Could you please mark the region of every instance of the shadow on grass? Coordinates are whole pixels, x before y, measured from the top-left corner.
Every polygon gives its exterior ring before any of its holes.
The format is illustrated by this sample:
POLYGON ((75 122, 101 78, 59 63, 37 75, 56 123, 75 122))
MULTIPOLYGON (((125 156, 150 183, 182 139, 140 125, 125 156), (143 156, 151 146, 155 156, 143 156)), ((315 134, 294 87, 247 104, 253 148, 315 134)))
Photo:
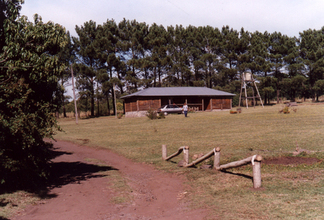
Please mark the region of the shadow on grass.
POLYGON ((237 173, 229 172, 231 171, 222 170, 221 172, 234 175, 243 177, 248 179, 253 180, 253 177, 248 175, 237 173))
MULTIPOLYGON (((0 207, 4 207, 10 202, 8 202, 3 199, 1 200, 0 201, 0 207)), ((0 215, 0 217, 1 217, 1 216, 0 215)))
POLYGON ((10 219, 5 218, 0 216, 0 220, 8 220, 10 219))
MULTIPOLYGON (((117 169, 110 166, 97 165, 80 162, 66 162, 51 162, 49 170, 50 175, 48 179, 41 182, 37 182, 37 185, 32 187, 27 187, 28 183, 26 183, 24 188, 24 182, 18 186, 7 186, 0 189, 0 195, 6 193, 11 193, 23 190, 34 194, 40 198, 44 199, 49 198, 53 198, 57 196, 56 194, 50 194, 50 190, 57 187, 61 187, 68 184, 75 183, 80 183, 81 181, 85 181, 89 179, 103 177, 109 175, 103 172, 117 169)), ((50 151, 52 159, 64 155, 71 155, 74 154, 70 152, 60 151, 56 148, 52 148, 50 151)), ((0 207, 6 205, 5 203, 0 201, 0 207)))

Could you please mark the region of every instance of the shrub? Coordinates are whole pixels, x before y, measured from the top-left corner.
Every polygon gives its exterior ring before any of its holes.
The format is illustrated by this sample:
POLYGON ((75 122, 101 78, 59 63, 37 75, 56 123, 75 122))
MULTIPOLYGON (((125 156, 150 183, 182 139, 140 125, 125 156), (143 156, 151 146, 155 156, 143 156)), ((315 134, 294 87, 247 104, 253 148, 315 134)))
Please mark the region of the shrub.
POLYGON ((45 143, 44 138, 47 137, 51 138, 59 128, 53 113, 62 104, 59 97, 62 97, 62 90, 58 83, 61 75, 60 69, 64 69, 64 64, 60 63, 58 52, 63 51, 64 47, 68 45, 69 40, 64 28, 51 22, 45 23, 35 14, 34 23, 27 21, 24 17, 19 18, 18 13, 20 9, 20 1, 4 1, 7 2, 17 2, 17 4, 5 4, 5 8, 0 9, 8 15, 4 22, 0 22, 0 29, 4 30, 5 35, 1 33, 0 42, 0 185, 2 190, 5 187, 32 187, 37 185, 49 175, 49 161, 51 158, 51 144, 45 143))
POLYGON ((146 115, 148 118, 152 120, 157 119, 164 119, 165 117, 164 113, 163 112, 157 113, 158 112, 150 108, 147 112, 146 115))
POLYGON ((157 112, 150 108, 147 112, 146 115, 149 119, 153 120, 158 118, 157 113, 157 112))
POLYGON ((158 119, 165 119, 165 116, 163 112, 160 112, 158 115, 158 119))
POLYGON ((123 115, 122 113, 118 113, 117 116, 118 119, 120 119, 124 116, 123 115))
POLYGON ((286 113, 290 113, 289 107, 285 107, 283 110, 283 113, 288 114, 286 113))
POLYGON ((237 114, 237 111, 236 111, 232 109, 230 110, 230 114, 237 114))
POLYGON ((280 111, 279 110, 280 114, 282 111, 285 115, 286 114, 290 113, 289 107, 287 106, 285 107, 280 111))

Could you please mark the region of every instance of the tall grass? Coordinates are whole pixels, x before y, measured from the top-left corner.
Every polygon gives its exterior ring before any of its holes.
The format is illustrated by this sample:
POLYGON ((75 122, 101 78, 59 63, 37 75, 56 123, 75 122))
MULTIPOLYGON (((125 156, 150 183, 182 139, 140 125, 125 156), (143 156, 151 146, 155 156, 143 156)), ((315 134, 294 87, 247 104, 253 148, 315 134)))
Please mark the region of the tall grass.
MULTIPOLYGON (((260 154, 266 159, 287 155, 291 155, 297 146, 316 152, 305 157, 313 156, 322 160, 324 156, 324 136, 324 105, 317 105, 299 105, 296 112, 292 111, 288 114, 278 113, 284 105, 277 105, 269 107, 243 108, 241 114, 230 114, 226 111, 195 113, 189 114, 187 118, 182 115, 169 115, 163 120, 150 120, 146 117, 142 118, 124 118, 120 120, 113 117, 104 117, 80 120, 78 126, 73 119, 60 119, 59 123, 65 132, 60 132, 54 137, 58 139, 71 141, 81 144, 85 143, 89 146, 108 148, 127 157, 137 161, 155 164, 157 168, 172 172, 177 172, 185 174, 192 189, 188 196, 197 207, 205 206, 215 210, 210 217, 217 216, 221 219, 324 219, 324 213, 321 209, 324 205, 324 174, 322 162, 312 165, 262 165, 262 181, 263 189, 253 191, 251 179, 252 171, 250 166, 233 169, 226 173, 196 169, 178 168, 175 163, 163 162, 161 158, 161 145, 165 143, 168 147, 168 155, 174 152, 181 146, 186 145, 190 147, 190 155, 201 152, 205 153, 216 147, 221 147, 221 164, 256 154, 260 154)), ((177 162, 182 159, 180 155, 172 161, 177 162)))

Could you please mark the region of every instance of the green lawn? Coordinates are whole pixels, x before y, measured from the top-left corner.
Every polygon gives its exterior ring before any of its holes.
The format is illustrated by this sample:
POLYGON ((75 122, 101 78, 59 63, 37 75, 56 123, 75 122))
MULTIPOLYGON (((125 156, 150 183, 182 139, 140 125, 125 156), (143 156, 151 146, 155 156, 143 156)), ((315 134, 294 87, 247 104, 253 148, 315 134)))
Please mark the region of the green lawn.
MULTIPOLYGON (((262 189, 254 191, 251 178, 252 174, 251 165, 233 169, 226 173, 208 170, 179 168, 175 163, 161 161, 161 144, 167 144, 169 155, 177 150, 180 146, 190 146, 190 155, 198 153, 207 153, 215 147, 221 147, 221 164, 241 159, 256 154, 261 154, 265 160, 282 156, 291 156, 297 146, 315 152, 302 157, 315 157, 323 161, 324 155, 324 137, 324 105, 320 104, 311 105, 301 104, 288 114, 279 113, 283 105, 249 108, 243 108, 241 114, 231 114, 227 111, 192 113, 186 118, 182 115, 168 115, 165 119, 153 120, 146 118, 129 118, 117 119, 113 117, 104 117, 79 120, 78 126, 73 119, 60 119, 60 125, 65 132, 56 134, 56 139, 72 141, 81 144, 85 143, 90 146, 108 148, 127 157, 138 161, 155 164, 158 169, 181 173, 187 176, 188 183, 192 189, 188 194, 187 199, 191 199, 194 206, 211 208, 215 210, 211 217, 218 216, 222 219, 324 219, 324 212, 322 208, 324 204, 324 171, 322 162, 311 165, 262 165, 262 189)), ((171 160, 177 162, 182 159, 182 155, 171 160)))

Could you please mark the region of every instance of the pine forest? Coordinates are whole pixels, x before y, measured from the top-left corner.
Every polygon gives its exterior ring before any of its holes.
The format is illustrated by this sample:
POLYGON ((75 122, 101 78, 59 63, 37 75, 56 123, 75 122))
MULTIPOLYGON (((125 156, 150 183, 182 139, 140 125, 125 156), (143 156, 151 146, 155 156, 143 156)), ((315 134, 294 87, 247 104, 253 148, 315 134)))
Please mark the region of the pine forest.
MULTIPOLYGON (((72 62, 76 78, 76 84, 79 91, 79 107, 84 111, 90 111, 92 116, 106 113, 99 110, 100 103, 104 104, 106 109, 114 109, 114 97, 118 98, 123 95, 132 93, 145 88, 152 87, 195 86, 212 88, 236 94, 240 93, 241 82, 240 77, 243 72, 250 71, 256 78, 262 99, 268 104, 272 101, 278 102, 282 99, 294 100, 298 98, 304 99, 309 98, 316 102, 324 92, 324 80, 323 76, 324 60, 324 27, 320 30, 303 30, 298 37, 290 37, 277 32, 272 33, 248 32, 243 28, 239 31, 224 25, 221 29, 209 26, 201 27, 190 26, 184 27, 180 25, 165 27, 161 25, 142 23, 125 19, 117 24, 114 20, 108 20, 102 24, 98 25, 93 21, 89 21, 80 26, 76 26, 77 37, 71 37, 71 42, 62 54, 65 62, 72 62)), ((233 105, 238 104, 238 95, 233 99, 233 105)))

